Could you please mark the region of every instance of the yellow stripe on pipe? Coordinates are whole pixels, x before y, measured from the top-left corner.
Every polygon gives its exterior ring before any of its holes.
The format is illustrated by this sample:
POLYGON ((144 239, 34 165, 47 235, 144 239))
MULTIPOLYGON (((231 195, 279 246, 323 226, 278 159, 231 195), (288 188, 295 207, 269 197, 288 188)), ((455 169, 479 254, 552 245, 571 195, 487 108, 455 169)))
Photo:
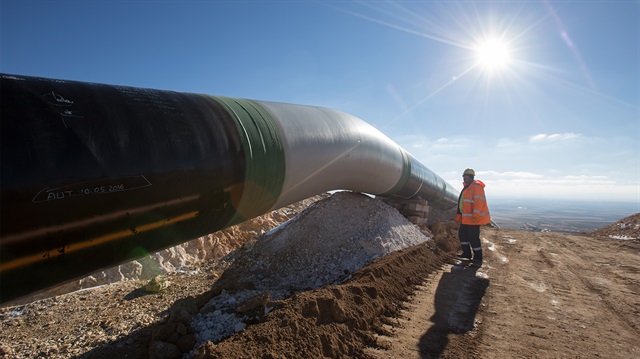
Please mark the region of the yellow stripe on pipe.
MULTIPOLYGON (((199 211, 193 211, 174 217, 146 224, 133 229, 134 230, 123 230, 87 240, 82 242, 72 244, 65 247, 64 253, 74 252, 85 248, 97 245, 141 233, 184 221, 196 217, 199 213, 199 211)), ((38 254, 14 260, 7 263, 0 264, 0 272, 13 269, 51 258, 48 251, 44 254, 38 254)))

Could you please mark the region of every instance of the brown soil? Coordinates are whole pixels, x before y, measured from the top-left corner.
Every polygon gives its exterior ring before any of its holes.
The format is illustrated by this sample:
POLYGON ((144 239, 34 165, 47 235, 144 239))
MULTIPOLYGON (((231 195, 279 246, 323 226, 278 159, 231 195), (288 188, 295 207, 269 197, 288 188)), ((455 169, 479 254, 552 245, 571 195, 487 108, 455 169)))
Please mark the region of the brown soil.
MULTIPOLYGON (((196 357, 247 358, 338 357, 391 358, 502 358, 527 357, 589 358, 593 357, 628 358, 640 355, 640 242, 595 236, 528 232, 482 228, 485 263, 481 268, 453 265, 452 252, 440 249, 456 246, 453 226, 432 227, 436 240, 402 250, 380 258, 354 274, 348 282, 304 292, 273 304, 276 308, 237 334, 217 344, 207 343, 196 350, 196 357)), ((163 349, 163 343, 174 342, 185 349, 195 341, 187 323, 208 300, 222 290, 237 291, 239 284, 223 277, 216 281, 212 263, 198 274, 189 276, 169 275, 170 286, 163 292, 149 295, 140 289, 146 281, 127 281, 38 301, 28 305, 2 309, 0 327, 0 352, 9 358, 85 357, 90 358, 168 358, 173 353, 163 349)))
POLYGON ((398 321, 386 329, 392 332, 391 336, 378 338, 387 341, 390 350, 372 348, 365 350, 367 354, 379 358, 597 358, 630 358, 640 356, 640 344, 637 339, 640 333, 640 243, 557 233, 540 233, 491 229, 483 229, 486 263, 480 270, 447 265, 417 288, 398 321))
POLYGON ((640 353, 640 345, 637 340, 640 330, 640 246, 614 240, 600 239, 565 234, 512 231, 484 228, 483 232, 486 260, 481 268, 442 263, 448 256, 438 256, 425 246, 417 246, 385 257, 359 272, 350 283, 306 293, 288 301, 263 322, 217 345, 211 344, 200 349, 201 357, 253 357, 272 358, 299 357, 441 358, 590 357, 624 358, 637 357, 640 353))

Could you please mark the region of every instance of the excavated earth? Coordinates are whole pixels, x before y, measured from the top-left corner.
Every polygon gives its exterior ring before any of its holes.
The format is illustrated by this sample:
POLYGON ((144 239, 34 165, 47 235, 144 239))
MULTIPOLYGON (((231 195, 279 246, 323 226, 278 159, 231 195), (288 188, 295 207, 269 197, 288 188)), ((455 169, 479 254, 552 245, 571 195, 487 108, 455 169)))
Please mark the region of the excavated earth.
POLYGON ((541 233, 483 227, 481 234, 485 255, 483 267, 470 267, 453 259, 457 249, 456 224, 437 222, 428 228, 412 225, 394 209, 380 201, 355 193, 337 193, 301 210, 319 198, 284 209, 286 215, 268 214, 269 218, 245 223, 253 235, 242 237, 241 227, 230 228, 217 249, 237 240, 236 250, 219 250, 219 256, 167 273, 157 291, 144 290, 150 279, 131 279, 46 298, 26 303, 15 303, 0 309, 0 353, 8 358, 273 358, 314 357, 347 358, 503 358, 526 357, 585 358, 627 358, 640 356, 640 247, 637 214, 590 234, 541 233), (275 228, 288 217, 293 219, 275 228))

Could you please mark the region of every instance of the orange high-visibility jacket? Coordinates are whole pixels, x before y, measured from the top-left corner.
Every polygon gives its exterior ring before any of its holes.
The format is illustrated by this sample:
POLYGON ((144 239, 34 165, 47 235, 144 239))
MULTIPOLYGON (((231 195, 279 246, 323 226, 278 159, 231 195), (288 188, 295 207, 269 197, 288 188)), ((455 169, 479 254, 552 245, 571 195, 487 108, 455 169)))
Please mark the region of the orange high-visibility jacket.
POLYGON ((459 199, 457 220, 463 224, 472 225, 485 225, 491 223, 490 215, 485 196, 484 190, 485 184, 479 180, 475 180, 471 184, 462 190, 459 199))

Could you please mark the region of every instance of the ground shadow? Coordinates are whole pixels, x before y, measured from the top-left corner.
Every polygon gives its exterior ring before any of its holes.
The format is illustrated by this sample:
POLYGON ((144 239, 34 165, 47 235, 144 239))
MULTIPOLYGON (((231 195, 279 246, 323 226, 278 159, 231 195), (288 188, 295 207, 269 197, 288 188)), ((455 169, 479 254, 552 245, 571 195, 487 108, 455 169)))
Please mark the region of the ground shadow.
POLYGON ((154 294, 147 291, 143 288, 137 288, 127 294, 124 298, 125 300, 130 301, 135 299, 141 297, 151 294, 154 294))
POLYGON ((421 358, 438 358, 448 346, 450 335, 463 334, 474 329, 475 316, 478 310, 479 306, 489 284, 489 280, 477 277, 478 267, 453 266, 450 272, 444 273, 438 285, 434 299, 435 313, 430 319, 433 324, 421 338, 418 347, 421 358))

